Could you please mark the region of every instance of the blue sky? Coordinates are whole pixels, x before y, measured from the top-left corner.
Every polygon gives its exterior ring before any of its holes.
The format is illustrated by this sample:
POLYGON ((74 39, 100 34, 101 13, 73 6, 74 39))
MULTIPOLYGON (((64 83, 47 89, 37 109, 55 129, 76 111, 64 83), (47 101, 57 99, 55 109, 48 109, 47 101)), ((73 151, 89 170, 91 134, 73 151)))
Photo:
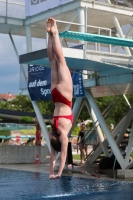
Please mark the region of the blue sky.
MULTIPOLYGON (((0 34, 0 92, 1 94, 11 92, 14 94, 18 94, 22 91, 20 89, 19 91, 19 86, 20 70, 20 66, 14 50, 12 44, 10 40, 9 35, 0 34)), ((26 53, 26 38, 24 37, 17 36, 13 36, 14 41, 18 51, 19 55, 26 53)), ((33 51, 45 48, 45 40, 32 38, 32 43, 33 51)))

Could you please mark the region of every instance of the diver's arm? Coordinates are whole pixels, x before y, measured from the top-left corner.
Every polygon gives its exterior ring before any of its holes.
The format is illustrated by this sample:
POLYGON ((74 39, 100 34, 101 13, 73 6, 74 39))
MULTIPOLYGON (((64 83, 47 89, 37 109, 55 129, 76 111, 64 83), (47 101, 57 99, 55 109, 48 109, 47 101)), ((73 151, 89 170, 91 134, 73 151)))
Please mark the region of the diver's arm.
POLYGON ((61 133, 60 138, 59 138, 61 143, 61 147, 60 162, 59 169, 57 174, 56 177, 57 178, 61 176, 63 169, 65 165, 67 154, 68 140, 67 134, 65 133, 61 133))
POLYGON ((55 150, 51 147, 50 161, 50 173, 49 178, 52 179, 50 178, 55 178, 54 171, 55 164, 56 160, 56 154, 57 154, 55 150))

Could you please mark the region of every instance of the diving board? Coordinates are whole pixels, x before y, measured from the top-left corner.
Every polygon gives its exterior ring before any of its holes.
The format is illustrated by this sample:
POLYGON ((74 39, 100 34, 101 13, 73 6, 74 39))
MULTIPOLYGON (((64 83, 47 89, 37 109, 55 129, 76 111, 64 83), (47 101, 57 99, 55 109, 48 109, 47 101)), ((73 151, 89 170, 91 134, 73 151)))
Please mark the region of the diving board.
POLYGON ((76 40, 80 40, 92 42, 102 43, 106 44, 110 44, 118 46, 120 46, 133 47, 133 40, 129 39, 122 38, 112 37, 102 35, 94 34, 86 33, 76 32, 70 31, 67 31, 59 33, 59 36, 62 38, 66 38, 76 40))

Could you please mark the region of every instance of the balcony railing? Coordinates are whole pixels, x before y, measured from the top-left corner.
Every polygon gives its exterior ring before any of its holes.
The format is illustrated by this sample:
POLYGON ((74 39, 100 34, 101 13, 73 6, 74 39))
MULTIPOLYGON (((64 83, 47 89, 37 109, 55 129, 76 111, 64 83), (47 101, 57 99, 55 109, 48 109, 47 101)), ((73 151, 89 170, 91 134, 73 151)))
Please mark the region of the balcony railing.
POLYGON ((0 0, 0 16, 7 17, 15 18, 20 19, 25 19, 25 4, 24 2, 26 1, 22 0, 17 0, 15 3, 15 0, 0 0))

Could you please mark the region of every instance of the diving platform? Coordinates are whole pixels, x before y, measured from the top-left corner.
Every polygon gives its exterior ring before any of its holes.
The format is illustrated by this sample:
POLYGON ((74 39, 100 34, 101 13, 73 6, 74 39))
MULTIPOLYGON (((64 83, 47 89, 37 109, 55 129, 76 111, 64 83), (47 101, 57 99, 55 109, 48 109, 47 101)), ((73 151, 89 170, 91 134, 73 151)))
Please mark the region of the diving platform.
POLYGON ((79 40, 91 42, 94 42, 106 44, 111 44, 116 46, 120 46, 133 47, 133 40, 129 39, 122 38, 112 37, 100 35, 97 34, 83 33, 71 31, 67 31, 59 33, 60 37, 63 38, 68 38, 74 40, 79 40))
MULTIPOLYGON (((121 63, 117 64, 113 64, 104 62, 102 62, 102 58, 106 59, 105 58, 105 54, 102 55, 101 59, 98 61, 93 60, 89 59, 89 55, 87 59, 83 59, 83 50, 68 48, 63 48, 63 50, 66 60, 67 64, 70 69, 77 69, 91 71, 97 73, 96 77, 84 80, 83 82, 86 89, 90 89, 94 97, 112 96, 116 95, 131 94, 133 93, 133 74, 132 76, 133 69, 133 65, 129 66, 121 66, 122 60, 121 60, 124 56, 120 59, 119 55, 118 58, 121 63), (119 73, 119 76, 116 74, 119 73)), ((19 60, 20 64, 36 65, 47 66, 45 67, 50 67, 50 63, 47 54, 47 49, 43 49, 41 50, 21 55, 20 56, 19 60)), ((125 60, 128 64, 129 57, 125 55, 125 60)), ((93 51, 93 55, 94 57, 94 53, 93 51)))
MULTIPOLYGON (((67 62, 69 68, 72 69, 78 69, 98 72, 100 77, 105 71, 114 71, 114 75, 117 72, 113 70, 119 70, 119 68, 121 72, 119 73, 128 72, 132 72, 133 68, 133 61, 132 57, 128 56, 129 55, 124 55, 105 52, 99 52, 87 50, 87 58, 85 59, 83 59, 84 50, 80 49, 66 48, 63 47, 63 52, 67 62)), ((50 63, 47 54, 47 49, 44 49, 40 50, 20 55, 19 59, 19 63, 21 64, 36 65, 40 65, 50 67, 50 63)))

